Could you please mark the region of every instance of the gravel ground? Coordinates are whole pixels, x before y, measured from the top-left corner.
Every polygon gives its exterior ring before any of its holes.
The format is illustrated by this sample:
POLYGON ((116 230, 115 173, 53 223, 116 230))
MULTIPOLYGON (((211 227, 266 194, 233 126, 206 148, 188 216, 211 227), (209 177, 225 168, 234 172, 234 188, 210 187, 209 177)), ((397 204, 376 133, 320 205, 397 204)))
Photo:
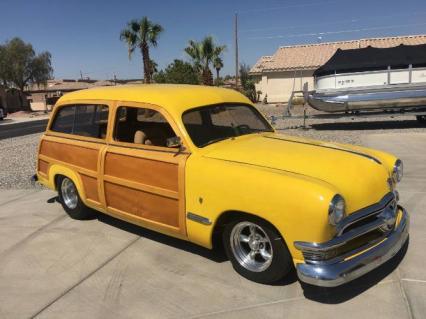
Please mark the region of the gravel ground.
POLYGON ((36 160, 36 154, 41 133, 24 136, 0 140, 0 189, 25 189, 37 187, 38 188, 42 188, 39 185, 31 186, 30 179, 35 172, 36 160))
MULTIPOLYGON (((387 133, 410 132, 426 133, 426 125, 418 122, 414 116, 410 115, 392 118, 391 116, 381 117, 330 119, 306 119, 306 128, 303 128, 303 119, 282 118, 286 107, 273 105, 257 105, 258 109, 264 113, 269 118, 272 116, 281 117, 275 121, 274 127, 281 133, 306 137, 321 140, 360 145, 362 144, 362 135, 387 133)), ((295 106, 291 113, 297 116, 303 115, 303 106, 295 106)), ((319 112, 308 107, 306 115, 319 114, 319 112)))
MULTIPOLYGON (((361 145, 362 141, 362 135, 375 133, 408 132, 426 132, 426 126, 418 123, 413 116, 397 117, 399 118, 383 117, 375 117, 359 119, 338 119, 328 120, 308 119, 306 125, 306 129, 302 128, 303 123, 303 119, 278 119, 275 123, 275 127, 279 132, 287 134, 307 137, 322 140, 361 145)), ((25 136, 0 140, 0 189, 27 189, 42 186, 36 185, 31 185, 30 178, 35 172, 36 155, 39 141, 41 134, 34 134, 25 136)), ((266 105, 258 105, 258 108, 269 117, 273 116, 281 117, 284 111, 284 106, 266 105)), ((295 116, 303 114, 303 107, 296 106, 292 112, 295 116)), ((308 114, 312 114, 316 110, 308 110, 308 114)))

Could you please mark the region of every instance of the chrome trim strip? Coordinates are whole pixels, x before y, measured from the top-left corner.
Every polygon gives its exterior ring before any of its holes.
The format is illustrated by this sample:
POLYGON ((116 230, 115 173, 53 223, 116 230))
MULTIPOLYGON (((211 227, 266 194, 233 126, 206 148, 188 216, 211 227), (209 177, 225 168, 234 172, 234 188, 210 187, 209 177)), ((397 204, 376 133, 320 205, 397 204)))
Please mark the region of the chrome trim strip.
POLYGON ((189 212, 187 214, 187 218, 195 222, 197 222, 204 225, 210 225, 212 224, 211 220, 205 217, 189 212))
POLYGON ((369 217, 373 215, 387 207, 391 201, 395 199, 395 195, 393 192, 389 192, 377 203, 361 209, 349 215, 343 219, 341 223, 339 223, 336 227, 337 236, 341 235, 345 229, 354 223, 369 217))
POLYGON ((283 138, 279 138, 271 136, 263 136, 266 138, 280 140, 295 143, 308 145, 325 148, 331 149, 335 150, 349 153, 361 156, 369 159, 374 161, 379 164, 382 164, 378 159, 374 157, 367 154, 350 150, 336 147, 318 144, 316 144, 305 142, 292 140, 283 138))
POLYGON ((398 205, 398 209, 402 210, 403 215, 399 225, 394 231, 390 232, 384 241, 363 253, 345 261, 322 265, 306 263, 298 263, 296 266, 298 275, 301 281, 314 285, 325 287, 334 287, 351 281, 365 274, 383 264, 397 254, 406 242, 408 238, 409 224, 409 216, 405 209, 398 205))
POLYGON ((294 244, 295 247, 300 250, 310 252, 308 251, 317 252, 326 252, 340 247, 344 245, 350 241, 370 232, 382 226, 386 225, 386 221, 382 219, 378 219, 378 220, 358 228, 350 231, 338 237, 335 237, 329 241, 322 243, 315 243, 296 241, 294 244))

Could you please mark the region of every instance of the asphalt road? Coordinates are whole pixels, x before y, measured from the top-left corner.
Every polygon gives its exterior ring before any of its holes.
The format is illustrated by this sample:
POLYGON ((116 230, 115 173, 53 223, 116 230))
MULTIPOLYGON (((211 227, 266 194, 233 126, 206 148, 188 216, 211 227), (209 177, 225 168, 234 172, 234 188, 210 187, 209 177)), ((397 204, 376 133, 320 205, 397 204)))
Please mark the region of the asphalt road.
POLYGON ((425 318, 426 310, 426 249, 426 215, 426 134, 418 133, 378 134, 363 137, 363 144, 393 152, 404 160, 405 176, 400 186, 401 202, 411 214, 410 242, 407 250, 369 274, 345 286, 331 289, 309 287, 301 284, 293 273, 287 280, 272 286, 253 283, 237 275, 221 252, 212 252, 189 243, 151 232, 104 215, 90 221, 76 221, 69 218, 55 200, 57 194, 43 190, 5 190, 0 192, 0 318, 115 318, 343 318, 347 319, 358 318, 425 318))
POLYGON ((0 123, 0 140, 3 139, 32 134, 41 132, 45 131, 48 121, 48 119, 37 120, 25 121, 26 122, 8 123, 11 119, 6 119, 0 123))

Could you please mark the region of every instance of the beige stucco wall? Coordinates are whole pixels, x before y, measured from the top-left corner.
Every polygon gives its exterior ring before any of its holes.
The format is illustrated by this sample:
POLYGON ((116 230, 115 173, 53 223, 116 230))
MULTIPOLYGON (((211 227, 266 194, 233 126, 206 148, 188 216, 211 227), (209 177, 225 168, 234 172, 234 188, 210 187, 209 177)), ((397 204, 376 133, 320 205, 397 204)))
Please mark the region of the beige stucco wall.
POLYGON ((308 86, 310 90, 314 88, 313 70, 306 71, 289 71, 264 73, 260 76, 258 76, 258 82, 256 85, 256 90, 262 91, 261 98, 261 102, 267 93, 267 97, 268 103, 278 103, 287 102, 293 90, 293 85, 295 90, 302 90, 304 82, 308 82, 308 86))

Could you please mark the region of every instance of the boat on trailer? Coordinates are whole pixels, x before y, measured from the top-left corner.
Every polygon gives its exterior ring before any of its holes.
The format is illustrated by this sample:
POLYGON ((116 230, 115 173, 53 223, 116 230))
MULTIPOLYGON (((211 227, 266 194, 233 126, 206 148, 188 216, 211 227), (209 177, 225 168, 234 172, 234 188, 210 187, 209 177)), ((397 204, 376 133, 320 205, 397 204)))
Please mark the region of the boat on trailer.
POLYGON ((388 48, 374 48, 370 46, 365 48, 345 50, 338 49, 334 55, 322 66, 314 72, 315 82, 315 90, 308 93, 307 101, 310 106, 318 110, 332 113, 337 112, 349 112, 354 113, 364 111, 391 110, 410 110, 426 107, 426 44, 410 46, 404 45, 388 48))

